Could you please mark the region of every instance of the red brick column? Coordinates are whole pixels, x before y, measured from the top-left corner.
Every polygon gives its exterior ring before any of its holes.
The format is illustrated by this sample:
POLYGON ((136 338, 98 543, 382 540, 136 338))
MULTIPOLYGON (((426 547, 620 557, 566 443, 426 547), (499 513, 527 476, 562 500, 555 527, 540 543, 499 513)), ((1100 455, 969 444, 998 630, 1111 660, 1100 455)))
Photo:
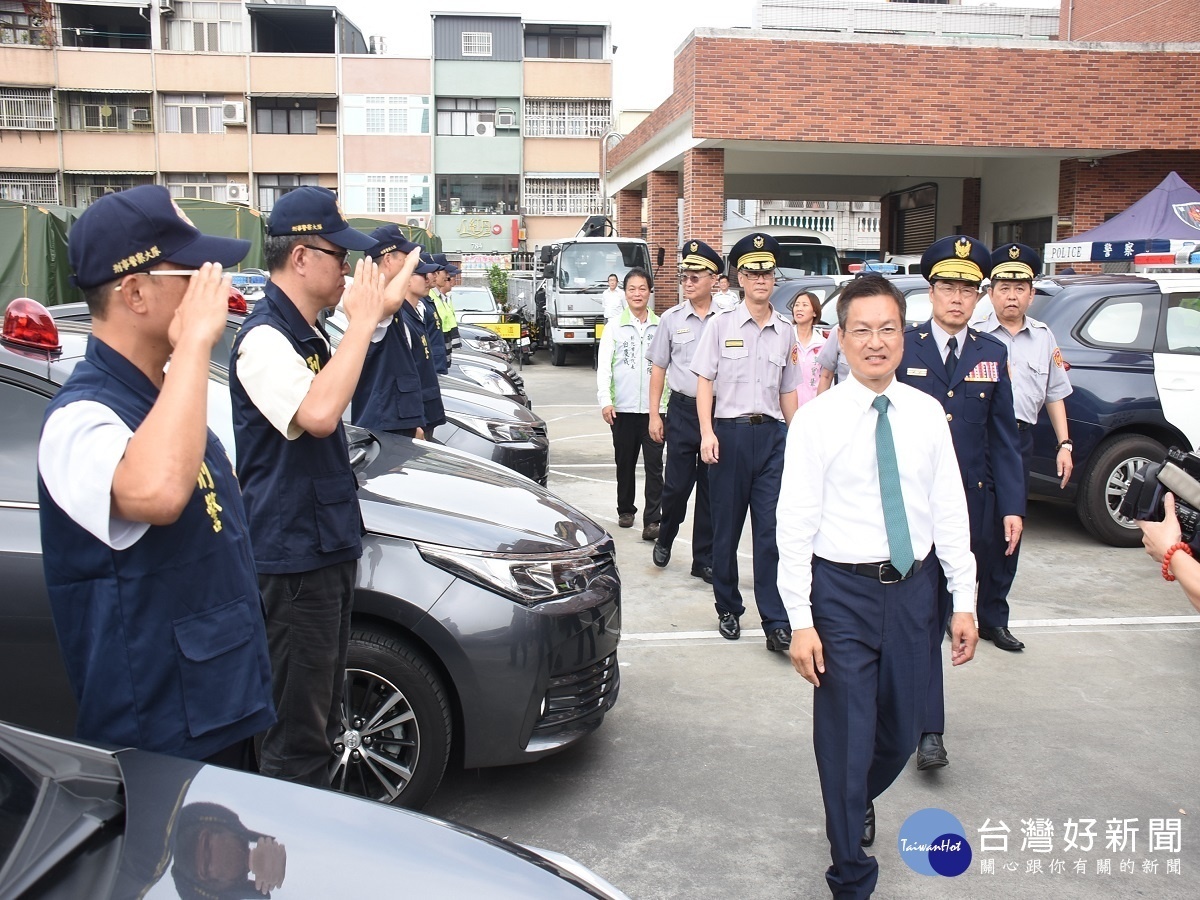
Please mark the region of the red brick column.
POLYGON ((961 222, 961 233, 977 238, 990 246, 990 238, 979 234, 980 218, 981 178, 964 178, 962 187, 963 191, 961 222))
POLYGON ((678 282, 679 220, 678 216, 679 176, 676 171, 652 171, 647 177, 648 218, 647 239, 650 246, 651 261, 655 266, 655 311, 660 312, 670 308, 678 302, 678 282), (659 247, 664 249, 664 264, 660 267, 656 265, 659 247))
POLYGON ((638 238, 643 237, 642 214, 643 196, 640 191, 628 189, 618 191, 615 197, 615 224, 618 234, 623 237, 638 238))
POLYGON ((720 148, 697 148, 686 152, 684 158, 683 187, 684 205, 683 240, 699 239, 710 245, 719 253, 722 247, 722 230, 725 208, 724 175, 724 150, 720 148))

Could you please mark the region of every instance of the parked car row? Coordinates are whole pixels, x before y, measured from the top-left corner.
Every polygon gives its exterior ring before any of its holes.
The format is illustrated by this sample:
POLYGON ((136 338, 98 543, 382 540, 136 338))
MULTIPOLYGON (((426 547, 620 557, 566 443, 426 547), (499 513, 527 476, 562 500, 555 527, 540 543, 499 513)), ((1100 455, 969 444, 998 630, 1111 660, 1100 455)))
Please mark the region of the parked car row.
MULTIPOLYGON (((598 727, 617 697, 621 590, 610 536, 590 519, 535 483, 493 463, 435 444, 351 427, 347 438, 366 530, 358 575, 348 669, 346 717, 337 750, 335 785, 340 791, 387 802, 419 807, 435 791, 454 747, 466 767, 482 767, 530 761, 574 743, 598 727)), ((0 576, 7 588, 0 597, 0 719, 58 735, 72 734, 75 707, 58 649, 43 578, 38 520, 37 447, 45 407, 84 353, 90 321, 36 310, 11 326, 7 315, 0 350, 0 576)), ((235 450, 226 370, 217 364, 210 369, 209 426, 231 454, 235 450)))

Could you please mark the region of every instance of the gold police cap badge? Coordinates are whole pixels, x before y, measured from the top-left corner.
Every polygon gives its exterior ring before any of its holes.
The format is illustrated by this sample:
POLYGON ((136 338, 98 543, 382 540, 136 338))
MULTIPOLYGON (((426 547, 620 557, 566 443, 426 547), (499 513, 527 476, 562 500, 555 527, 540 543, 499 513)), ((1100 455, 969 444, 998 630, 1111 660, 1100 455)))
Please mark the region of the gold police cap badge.
POLYGON ((689 248, 690 252, 694 253, 698 251, 698 242, 692 241, 689 248))
POLYGON ((1013 260, 1017 260, 1020 256, 1020 249, 1014 244, 1008 251, 1009 258, 1013 260))
POLYGON ((966 238, 964 237, 955 243, 954 247, 956 256, 961 259, 964 259, 969 257, 971 250, 971 242, 966 238))
POLYGON ((764 239, 762 235, 756 235, 753 241, 753 246, 757 249, 762 249, 765 243, 764 239))

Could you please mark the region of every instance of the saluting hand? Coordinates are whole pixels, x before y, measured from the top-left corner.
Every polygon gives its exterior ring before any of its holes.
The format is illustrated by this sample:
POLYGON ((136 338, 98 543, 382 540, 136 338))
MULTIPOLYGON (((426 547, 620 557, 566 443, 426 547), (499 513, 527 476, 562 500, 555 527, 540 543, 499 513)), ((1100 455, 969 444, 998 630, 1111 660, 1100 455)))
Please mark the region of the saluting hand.
POLYGON ((356 264, 353 283, 345 291, 342 302, 343 308, 351 324, 364 323, 373 328, 393 313, 387 311, 386 305, 383 276, 376 263, 363 257, 356 264))
POLYGON ((814 686, 820 685, 817 673, 823 674, 825 670, 823 655, 823 646, 815 627, 793 630, 789 650, 789 656, 796 671, 814 686))
POLYGON ((395 315, 404 304, 406 292, 412 275, 420 261, 422 247, 418 246, 406 255, 405 262, 400 270, 385 287, 385 305, 387 316, 395 315))
POLYGON ((191 276, 184 296, 174 315, 168 330, 168 338, 173 348, 182 342, 193 341, 208 352, 222 336, 226 327, 231 277, 223 274, 222 266, 218 263, 205 263, 195 275, 191 276))

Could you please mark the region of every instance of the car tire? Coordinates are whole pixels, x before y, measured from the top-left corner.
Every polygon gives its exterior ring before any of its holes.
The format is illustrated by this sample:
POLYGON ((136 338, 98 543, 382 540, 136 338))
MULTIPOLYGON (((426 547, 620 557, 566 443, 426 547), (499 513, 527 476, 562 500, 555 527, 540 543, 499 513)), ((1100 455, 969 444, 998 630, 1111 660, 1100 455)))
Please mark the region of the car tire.
POLYGON ((563 345, 555 344, 551 338, 550 348, 551 362, 553 366, 564 366, 566 361, 567 346, 563 345))
POLYGON ((335 742, 333 789, 346 793, 417 810, 428 801, 440 783, 449 758, 452 728, 450 705, 440 679, 426 659, 404 638, 370 629, 353 629, 349 641, 342 733, 335 742))
POLYGON ((1135 547, 1141 545, 1142 532, 1132 521, 1119 519, 1117 508, 1133 473, 1144 463, 1161 461, 1165 456, 1165 446, 1153 439, 1139 434, 1115 435, 1101 443, 1093 453, 1088 469, 1080 483, 1077 504, 1077 514, 1081 522, 1090 533, 1104 543, 1117 547, 1135 547))

